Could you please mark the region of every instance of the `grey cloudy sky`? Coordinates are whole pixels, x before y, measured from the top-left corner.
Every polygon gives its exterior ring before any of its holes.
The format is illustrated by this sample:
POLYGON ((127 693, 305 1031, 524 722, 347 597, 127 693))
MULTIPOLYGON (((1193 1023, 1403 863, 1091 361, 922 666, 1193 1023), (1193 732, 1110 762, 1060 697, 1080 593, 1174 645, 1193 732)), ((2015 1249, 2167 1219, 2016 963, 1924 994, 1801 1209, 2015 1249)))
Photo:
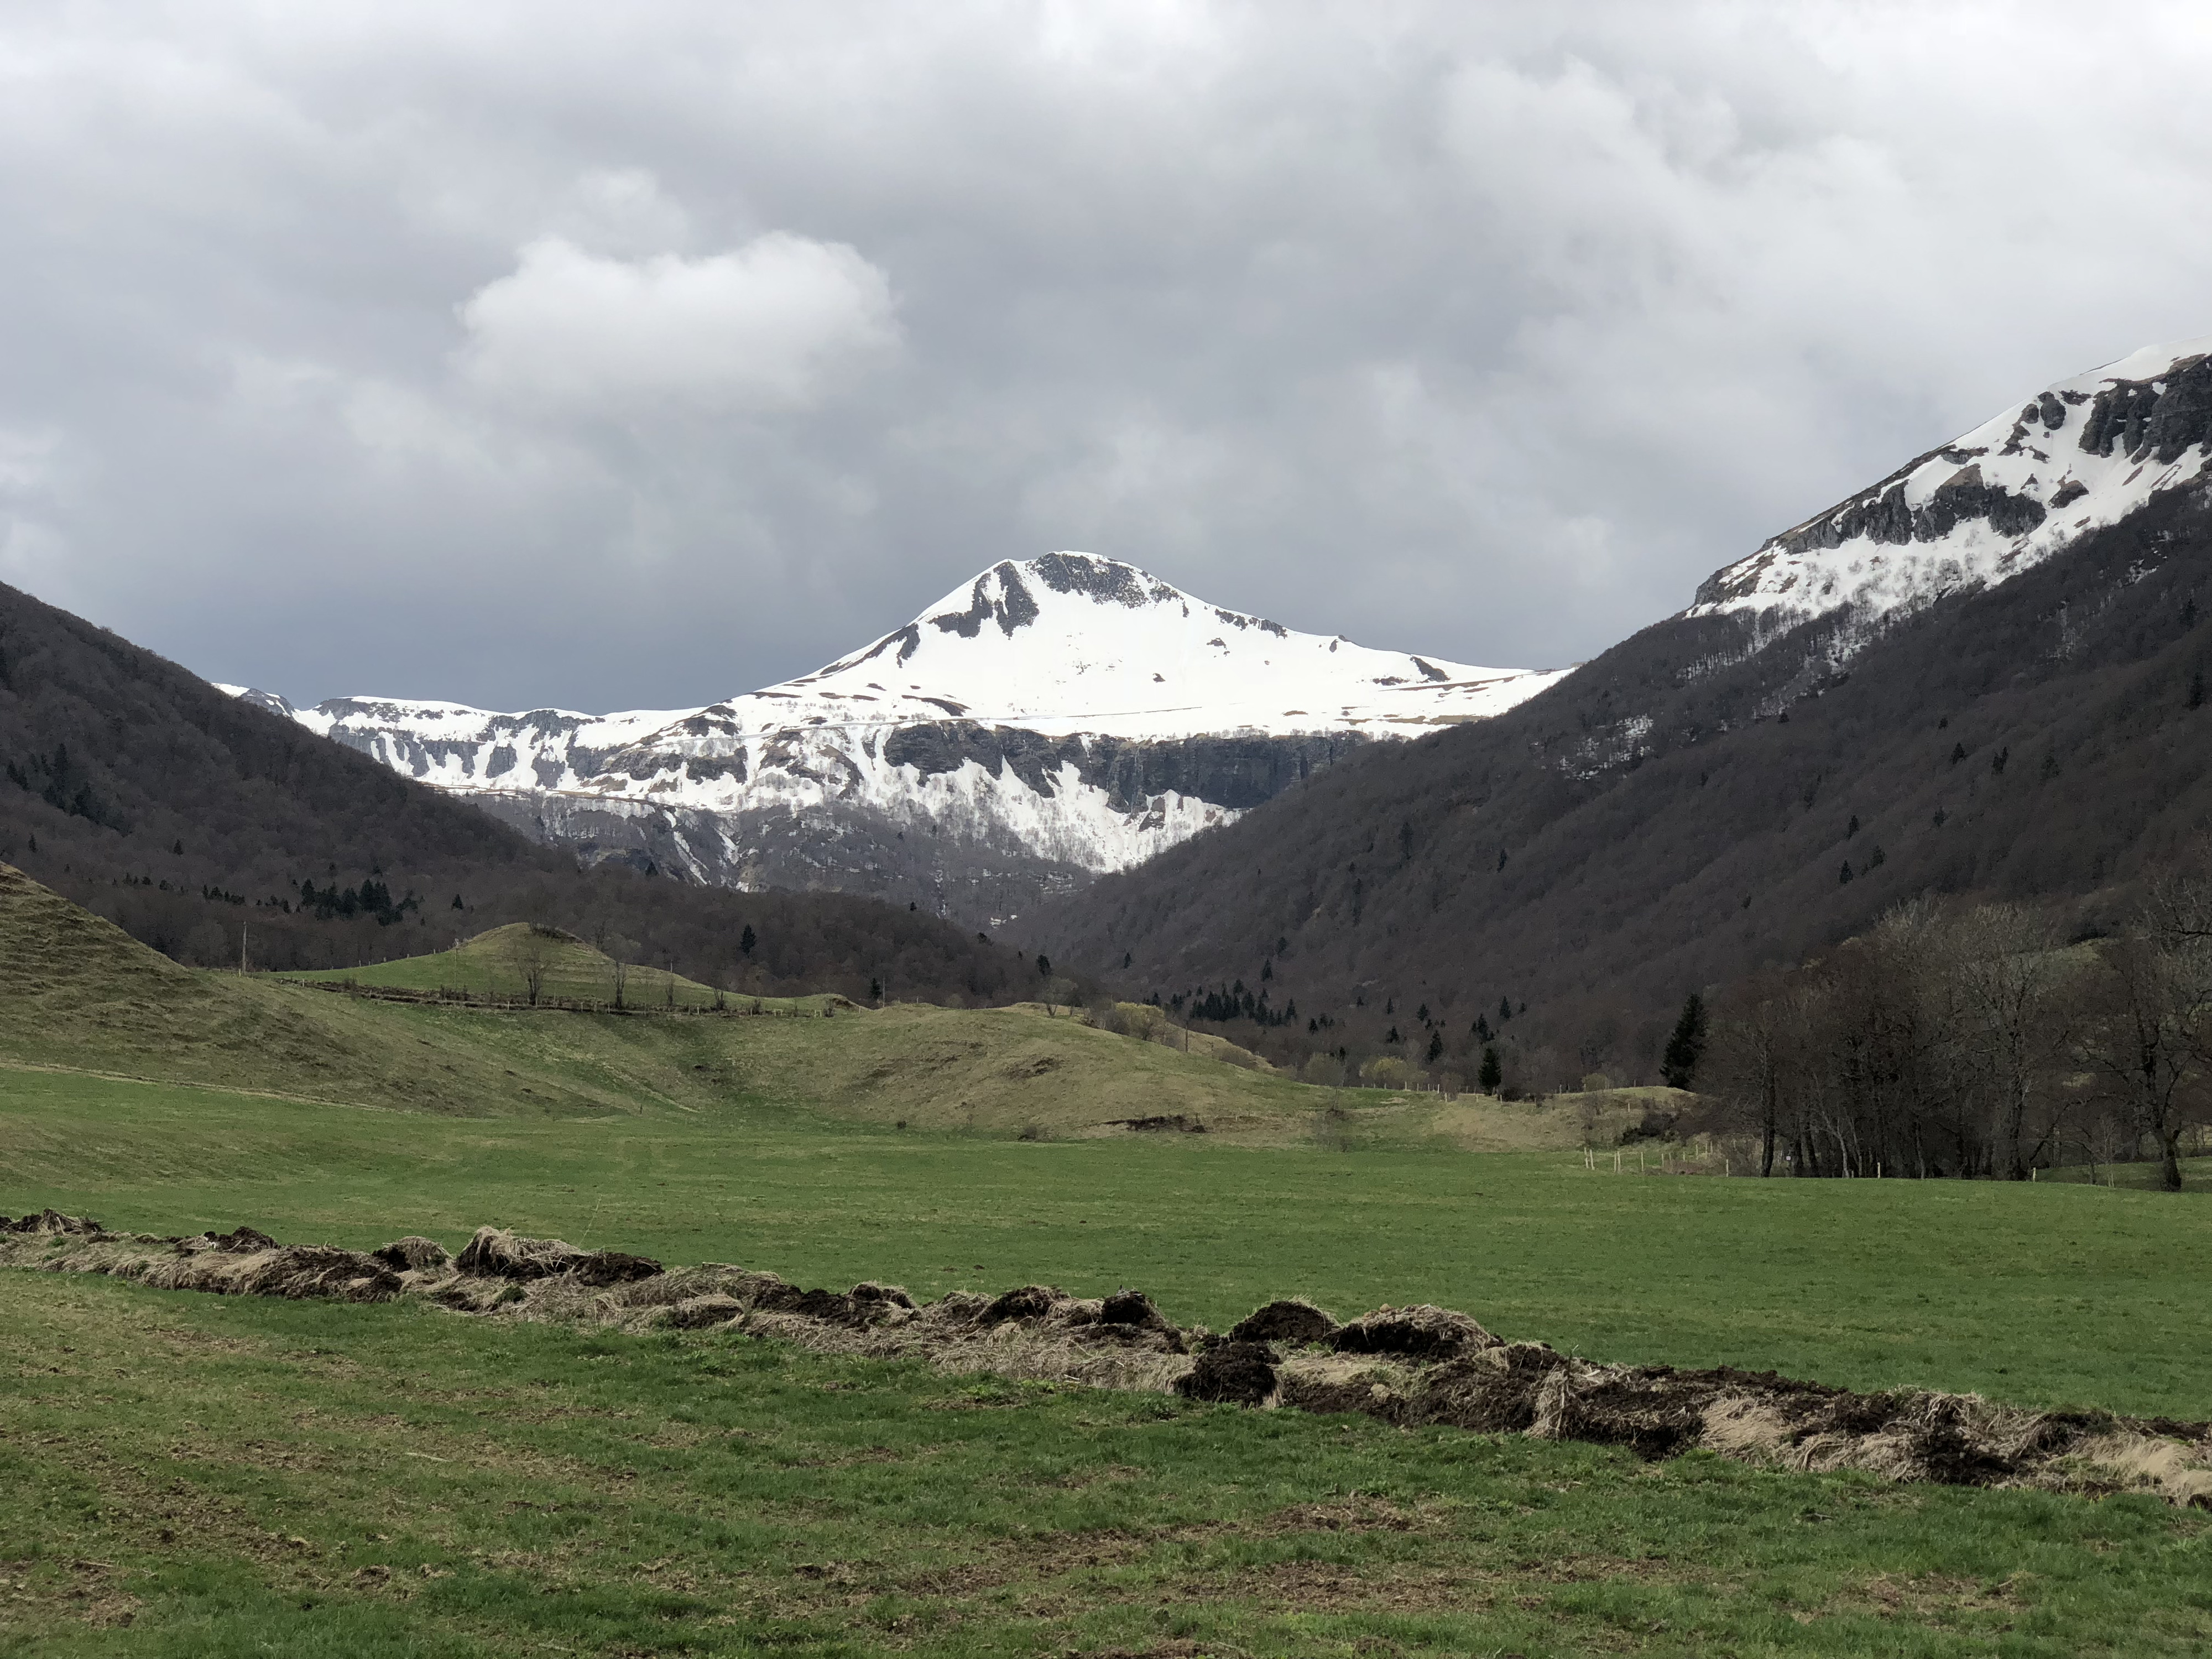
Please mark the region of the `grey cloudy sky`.
POLYGON ((1779 529, 2051 380, 2154 341, 2212 332, 2212 125, 2203 115, 2212 40, 2202 5, 1174 3, 343 3, 289 7, 16 3, 0 11, 0 576, 203 672, 310 699, 358 690, 591 708, 697 703, 805 671, 890 628, 989 562, 1071 546, 1129 559, 1207 598, 1309 629, 1482 664, 1543 665, 1581 659, 1686 602, 1695 580, 1779 529))

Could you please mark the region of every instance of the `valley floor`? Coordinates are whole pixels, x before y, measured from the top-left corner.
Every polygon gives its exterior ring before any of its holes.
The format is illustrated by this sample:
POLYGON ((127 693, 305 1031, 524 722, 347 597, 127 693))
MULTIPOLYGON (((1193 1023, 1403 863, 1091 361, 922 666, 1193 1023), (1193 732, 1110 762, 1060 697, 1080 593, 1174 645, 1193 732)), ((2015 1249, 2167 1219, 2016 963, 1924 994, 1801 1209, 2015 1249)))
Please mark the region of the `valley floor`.
POLYGON ((2206 1416, 2212 1328, 2201 1316, 2203 1255, 2212 1225, 2204 1196, 2057 1184, 1733 1180, 1586 1170, 1577 1152, 1470 1153, 1382 1142, 1348 1151, 1238 1146, 1196 1134, 1048 1140, 835 1122, 742 1097, 723 1106, 587 1117, 452 1118, 0 1066, 0 1212, 48 1206, 158 1235, 253 1225, 279 1238, 367 1248, 413 1232, 458 1247, 479 1224, 649 1255, 672 1263, 725 1261, 840 1289, 867 1277, 902 1284, 918 1297, 1043 1281, 1085 1296, 1139 1287, 1178 1322, 1225 1326, 1270 1297, 1302 1294, 1345 1316, 1382 1304, 1431 1302, 1469 1311, 1495 1332, 1611 1361, 1771 1369, 1861 1389, 1915 1386, 1978 1391, 2025 1405, 2090 1404, 2133 1413, 2206 1416))
MULTIPOLYGON (((457 1317, 434 1306, 282 1304, 8 1269, 0 1291, 0 1656, 931 1655, 2188 1654, 2212 1645, 2212 1516, 2142 1498, 1912 1486, 1444 1430, 937 1374, 917 1364, 832 1358, 730 1333, 635 1334, 457 1317)), ((2203 1198, 2063 1183, 1735 1181, 1585 1167, 1581 1135, 1619 1133, 1626 1099, 1541 1108, 1325 1091, 1019 1008, 631 1016, 412 1005, 184 970, 27 891, 0 931, 0 1212, 52 1207, 163 1236, 251 1224, 283 1240, 370 1247, 415 1232, 457 1246, 482 1223, 682 1262, 733 1261, 811 1286, 892 1280, 921 1297, 1048 1281, 1081 1295, 1141 1288, 1176 1322, 1224 1327, 1270 1297, 1303 1294, 1340 1314, 1430 1301, 1595 1359, 1775 1370, 1853 1388, 1971 1389, 2014 1403, 2204 1418, 2212 1354, 2201 1275, 2212 1214, 2203 1198), (1209 1133, 1133 1133, 1110 1120, 1164 1112, 1207 1120, 1209 1133)))
MULTIPOLYGON (((833 1359, 729 1334, 636 1336, 458 1319, 433 1308, 281 1304, 11 1272, 0 1328, 0 1654, 1418 1654, 1421 1653, 2185 1654, 2212 1643, 2212 1517, 2142 1500, 1935 1488, 1746 1468, 1702 1455, 1650 1465, 1623 1451, 938 1375, 917 1365, 833 1359)), ((734 1260, 812 1285, 891 1279, 922 1296, 1043 1279, 1087 1294, 1140 1285, 1174 1317, 1223 1325, 1270 1296, 1302 1291, 1342 1314, 1425 1299, 1468 1309, 1497 1330, 1609 1358, 1776 1369, 1862 1388, 1914 1384, 2200 1416, 2212 1357, 2197 1270, 2211 1213, 2198 1198, 2076 1187, 1733 1181, 1590 1172, 1574 1153, 1243 1148, 1196 1137, 1043 1141, 809 1121, 746 1105, 617 1116, 459 1119, 23 1069, 0 1071, 0 1210, 46 1204, 162 1233, 250 1224, 283 1237, 368 1246, 415 1231, 457 1244, 481 1221, 681 1261, 734 1260)))
POLYGON ((9 1281, 0 1338, 0 1653, 447 1659, 493 1655, 1127 1655, 1701 1654, 2051 1656, 2200 1653, 2212 1638, 2212 1517, 2136 1499, 2084 1500, 1764 1472, 1702 1455, 1646 1466, 1625 1451, 935 1375, 919 1366, 835 1360, 743 1338, 586 1335, 565 1328, 465 1321, 415 1305, 357 1307, 155 1292, 113 1281, 26 1273, 9 1281))

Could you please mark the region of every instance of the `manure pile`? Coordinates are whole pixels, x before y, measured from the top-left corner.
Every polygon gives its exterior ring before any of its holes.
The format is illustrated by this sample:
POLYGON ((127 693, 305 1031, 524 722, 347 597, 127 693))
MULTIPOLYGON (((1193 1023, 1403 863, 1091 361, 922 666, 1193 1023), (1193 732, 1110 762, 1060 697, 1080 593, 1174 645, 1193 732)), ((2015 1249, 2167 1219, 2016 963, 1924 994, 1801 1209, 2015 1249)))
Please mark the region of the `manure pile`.
POLYGON ((47 1212, 0 1224, 0 1267, 107 1274, 160 1288, 359 1302, 417 1298, 465 1315, 647 1330, 710 1331, 781 1340, 820 1353, 926 1360, 944 1371, 1164 1393, 1249 1407, 1362 1413, 1404 1427, 1425 1425, 1626 1446, 1652 1460, 1700 1448, 1739 1460, 1811 1471, 1857 1469, 1898 1480, 2044 1488, 2093 1496, 2136 1491, 2179 1504, 2212 1508, 2212 1424, 2124 1417, 2096 1410, 2036 1411, 1967 1395, 1915 1389, 1863 1394, 1765 1372, 1596 1364, 1532 1341, 1503 1341, 1466 1315, 1428 1305, 1380 1309, 1345 1323, 1303 1300, 1273 1301, 1223 1333, 1175 1325, 1140 1291, 1086 1299, 1035 1284, 991 1296, 958 1291, 920 1305, 901 1287, 866 1281, 843 1291, 799 1288, 773 1273, 714 1264, 666 1270, 651 1259, 481 1228, 457 1257, 428 1237, 407 1237, 368 1253, 319 1245, 283 1245, 252 1229, 173 1238, 106 1231, 97 1221, 47 1212))

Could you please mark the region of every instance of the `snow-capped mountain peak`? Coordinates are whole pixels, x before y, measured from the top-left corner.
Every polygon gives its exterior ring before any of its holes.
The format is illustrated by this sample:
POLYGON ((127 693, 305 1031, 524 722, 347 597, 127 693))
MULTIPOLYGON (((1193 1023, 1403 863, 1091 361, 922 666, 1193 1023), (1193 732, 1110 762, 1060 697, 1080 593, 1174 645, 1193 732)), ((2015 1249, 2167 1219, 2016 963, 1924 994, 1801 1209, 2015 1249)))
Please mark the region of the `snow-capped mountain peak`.
POLYGON ((2159 492, 2212 481, 2212 336, 2144 349, 2042 391, 1823 513, 1771 538, 1751 556, 1719 571, 1699 586, 1688 616, 1774 610, 1803 618, 1854 605, 1869 617, 1925 603, 1961 587, 2000 582, 2063 550, 2084 532, 2124 519, 2159 492))
POLYGON ((1132 565, 1077 551, 996 564, 864 649, 799 678, 696 708, 592 715, 551 708, 507 714, 444 702, 356 696, 298 710, 266 694, 226 687, 425 782, 458 791, 544 838, 714 881, 933 892, 939 909, 1002 916, 1035 896, 1136 862, 1261 803, 1362 739, 1405 736, 1502 712, 1553 683, 1559 672, 1490 668, 1363 647, 1208 604, 1132 565))
POLYGON ((1296 633, 1270 620, 1207 604, 1133 565, 1074 551, 994 565, 862 652, 730 702, 741 718, 888 725, 957 718, 1060 735, 1085 732, 1152 739, 1241 730, 1280 734, 1340 731, 1416 729, 1502 711, 1555 678, 1370 649, 1339 638, 1296 633))

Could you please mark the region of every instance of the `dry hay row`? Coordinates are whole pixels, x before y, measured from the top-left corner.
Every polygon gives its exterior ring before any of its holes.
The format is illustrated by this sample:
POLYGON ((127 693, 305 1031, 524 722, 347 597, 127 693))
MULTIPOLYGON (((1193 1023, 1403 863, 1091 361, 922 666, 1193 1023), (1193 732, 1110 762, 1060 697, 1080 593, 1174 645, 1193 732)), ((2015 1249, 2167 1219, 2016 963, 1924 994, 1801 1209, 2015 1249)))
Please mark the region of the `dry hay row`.
POLYGON ((1304 1301, 1272 1302, 1223 1334, 1173 1325, 1141 1291, 1086 1299, 1035 1285, 990 1297, 959 1291, 920 1305, 901 1288, 866 1281, 844 1291, 801 1289, 771 1273, 715 1264, 668 1270, 646 1258, 481 1228, 457 1258, 431 1239, 411 1236, 368 1253, 318 1245, 283 1245, 251 1228, 177 1239, 118 1232, 51 1211, 0 1224, 0 1266, 113 1275, 160 1288, 368 1302, 414 1297, 469 1315, 647 1329, 712 1330, 782 1340, 820 1353, 927 1360, 942 1371, 1158 1392, 1249 1407, 1364 1413, 1400 1426, 1430 1425, 1626 1446, 1653 1460, 1700 1448, 1739 1460, 1810 1471, 1855 1469, 1902 1481, 2033 1487, 2082 1493, 2148 1492, 2175 1504, 2212 1508, 2212 1425, 2128 1418, 2098 1411, 2034 1411, 1968 1395, 1913 1389, 1867 1395, 1765 1372, 1605 1364, 1561 1353, 1541 1343, 1502 1341, 1465 1315, 1431 1306, 1383 1308, 1346 1323, 1304 1301))

